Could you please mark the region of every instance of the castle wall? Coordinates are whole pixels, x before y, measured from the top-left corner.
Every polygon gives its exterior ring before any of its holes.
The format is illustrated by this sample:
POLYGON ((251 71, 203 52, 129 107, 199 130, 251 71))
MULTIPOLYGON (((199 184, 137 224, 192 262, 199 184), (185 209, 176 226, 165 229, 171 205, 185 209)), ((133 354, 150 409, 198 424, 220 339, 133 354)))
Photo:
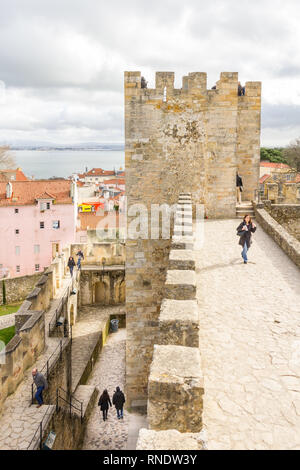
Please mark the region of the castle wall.
POLYGON ((258 185, 258 153, 260 122, 260 84, 255 82, 246 84, 249 96, 238 97, 238 73, 222 73, 215 90, 207 90, 206 73, 192 73, 183 78, 182 89, 174 89, 174 72, 156 72, 155 89, 141 89, 141 72, 125 72, 125 151, 127 211, 126 272, 127 337, 126 368, 127 394, 130 406, 139 405, 147 399, 147 384, 150 364, 152 360, 153 349, 158 333, 158 319, 170 247, 170 239, 151 239, 150 218, 152 204, 176 204, 179 193, 191 192, 194 204, 204 204, 206 215, 211 218, 235 217, 236 207, 236 171, 240 167, 241 174, 245 173, 247 188, 246 196, 253 199, 253 194, 258 185), (143 217, 148 233, 132 235, 130 229, 138 213, 136 204, 143 204, 147 210, 143 217), (251 167, 255 168, 254 175, 250 174, 251 167))

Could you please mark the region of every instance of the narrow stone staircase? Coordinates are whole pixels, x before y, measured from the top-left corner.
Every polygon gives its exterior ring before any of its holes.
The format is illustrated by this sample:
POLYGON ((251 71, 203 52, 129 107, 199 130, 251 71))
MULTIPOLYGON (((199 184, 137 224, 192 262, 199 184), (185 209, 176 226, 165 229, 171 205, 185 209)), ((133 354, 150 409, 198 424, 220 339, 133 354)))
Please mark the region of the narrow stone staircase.
POLYGON ((248 214, 252 217, 250 218, 255 218, 255 216, 253 206, 251 201, 244 201, 240 204, 237 204, 236 207, 236 218, 242 218, 247 214, 248 214))

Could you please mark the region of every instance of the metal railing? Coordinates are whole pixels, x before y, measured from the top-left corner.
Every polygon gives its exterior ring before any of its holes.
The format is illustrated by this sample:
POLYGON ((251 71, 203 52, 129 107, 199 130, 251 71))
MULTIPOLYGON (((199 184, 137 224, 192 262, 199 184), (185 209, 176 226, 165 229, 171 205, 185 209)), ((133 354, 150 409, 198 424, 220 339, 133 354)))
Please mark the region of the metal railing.
POLYGON ((73 279, 72 282, 66 289, 57 307, 56 308, 54 313, 49 323, 48 328, 48 333, 50 337, 52 330, 57 324, 58 319, 61 312, 65 303, 67 302, 71 292, 73 289, 73 279))
MULTIPOLYGON (((49 376, 51 367, 55 364, 56 364, 59 359, 60 361, 62 357, 63 341, 64 340, 60 340, 59 344, 57 346, 42 368, 37 371, 45 374, 48 382, 48 380, 49 376), (59 350, 59 354, 57 354, 58 352, 59 350)), ((34 403, 34 382, 32 382, 31 391, 31 399, 33 405, 34 403)))
POLYGON ((31 441, 27 448, 27 450, 35 450, 37 449, 42 450, 43 434, 49 423, 50 419, 53 414, 53 405, 48 405, 47 409, 35 432, 31 441), (50 411, 50 407, 51 409, 51 414, 50 411))
POLYGON ((58 387, 56 393, 56 411, 58 412, 61 407, 60 406, 60 399, 63 403, 62 407, 67 408, 70 414, 71 415, 74 411, 77 415, 77 412, 80 413, 81 424, 83 421, 83 402, 77 399, 69 393, 65 391, 62 387, 58 387))

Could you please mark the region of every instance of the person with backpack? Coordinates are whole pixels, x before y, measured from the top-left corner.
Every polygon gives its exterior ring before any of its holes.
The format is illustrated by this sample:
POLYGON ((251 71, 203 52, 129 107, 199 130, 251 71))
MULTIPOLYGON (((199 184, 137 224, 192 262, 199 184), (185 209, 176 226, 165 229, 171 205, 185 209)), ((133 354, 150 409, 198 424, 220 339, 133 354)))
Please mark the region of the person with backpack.
POLYGON ((116 387, 116 390, 113 396, 113 404, 114 404, 117 411, 117 415, 118 419, 123 419, 123 407, 125 402, 125 398, 124 394, 120 389, 120 387, 116 387))
POLYGON ((112 407, 112 405, 107 389, 105 389, 100 397, 98 402, 98 406, 100 406, 100 408, 103 414, 103 421, 107 420, 109 406, 112 407))
POLYGON ((247 254, 252 242, 252 235, 256 230, 256 226, 252 221, 250 215, 246 214, 243 220, 239 226, 237 228, 237 234, 240 238, 239 243, 243 248, 241 255, 244 261, 244 264, 247 264, 248 260, 247 254))

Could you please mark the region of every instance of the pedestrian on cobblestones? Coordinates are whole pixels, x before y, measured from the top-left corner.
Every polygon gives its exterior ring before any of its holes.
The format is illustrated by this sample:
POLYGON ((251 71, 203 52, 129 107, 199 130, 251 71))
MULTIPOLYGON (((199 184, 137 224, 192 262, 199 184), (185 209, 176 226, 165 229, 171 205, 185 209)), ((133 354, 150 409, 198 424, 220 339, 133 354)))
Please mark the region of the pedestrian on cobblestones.
POLYGON ((103 421, 107 420, 107 418, 109 406, 112 407, 112 405, 107 389, 105 389, 100 397, 98 402, 98 406, 100 406, 100 408, 103 414, 103 421))
POLYGON ((124 394, 120 389, 120 387, 116 387, 116 390, 113 396, 113 404, 114 404, 117 411, 117 415, 118 419, 123 419, 123 407, 125 402, 125 398, 124 394))
POLYGON ((248 260, 247 254, 250 247, 252 243, 252 235, 256 230, 256 226, 252 221, 250 215, 246 214, 242 222, 237 228, 237 234, 240 238, 239 243, 243 248, 241 255, 244 261, 244 264, 247 264, 248 260))
POLYGON ((48 388, 48 384, 46 379, 42 373, 38 372, 37 368, 34 368, 32 371, 33 380, 37 388, 36 392, 35 397, 38 403, 38 408, 42 406, 44 402, 43 401, 43 391, 48 388))
POLYGON ((74 258, 70 256, 68 262, 68 264, 67 264, 69 268, 71 276, 72 278, 73 274, 73 271, 75 264, 74 258))

